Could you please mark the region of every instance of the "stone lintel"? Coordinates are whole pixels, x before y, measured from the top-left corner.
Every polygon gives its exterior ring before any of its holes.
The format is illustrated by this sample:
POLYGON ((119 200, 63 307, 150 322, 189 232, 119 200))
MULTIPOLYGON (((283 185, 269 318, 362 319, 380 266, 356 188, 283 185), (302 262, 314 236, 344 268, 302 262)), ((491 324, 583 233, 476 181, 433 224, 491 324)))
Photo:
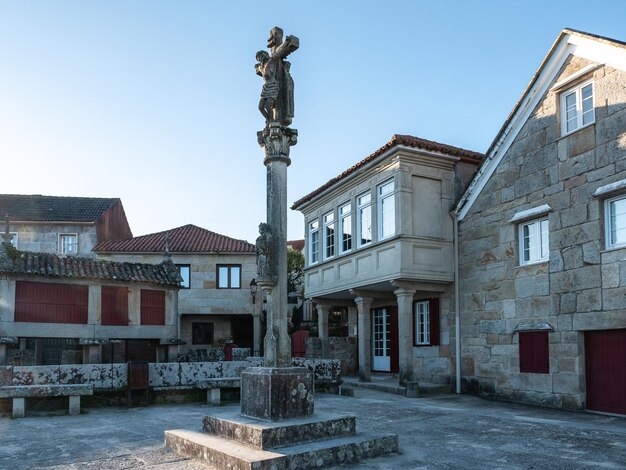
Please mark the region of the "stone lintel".
POLYGON ((543 331, 541 330, 549 331, 553 331, 554 329, 552 325, 548 323, 528 323, 524 324, 519 324, 515 327, 514 332, 535 331, 543 331))
POLYGON ((83 338, 79 340, 79 344, 85 346, 95 346, 109 343, 109 339, 105 338, 83 338))
POLYGON ((244 370, 241 374, 241 414, 246 417, 269 421, 275 421, 309 416, 313 414, 314 408, 314 382, 313 373, 302 367, 254 367, 244 370))

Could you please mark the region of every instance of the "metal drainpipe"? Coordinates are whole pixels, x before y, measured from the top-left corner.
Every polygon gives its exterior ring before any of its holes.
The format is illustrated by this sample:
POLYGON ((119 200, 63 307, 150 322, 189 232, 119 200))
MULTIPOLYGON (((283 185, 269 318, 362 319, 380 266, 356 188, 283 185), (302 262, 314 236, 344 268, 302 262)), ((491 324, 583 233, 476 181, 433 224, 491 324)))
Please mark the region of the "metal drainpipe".
POLYGON ((454 262, 455 272, 454 276, 455 290, 455 330, 456 342, 455 346, 456 356, 456 393, 461 394, 461 347, 460 324, 460 295, 459 272, 459 252, 458 229, 458 219, 456 213, 452 212, 454 231, 454 262))

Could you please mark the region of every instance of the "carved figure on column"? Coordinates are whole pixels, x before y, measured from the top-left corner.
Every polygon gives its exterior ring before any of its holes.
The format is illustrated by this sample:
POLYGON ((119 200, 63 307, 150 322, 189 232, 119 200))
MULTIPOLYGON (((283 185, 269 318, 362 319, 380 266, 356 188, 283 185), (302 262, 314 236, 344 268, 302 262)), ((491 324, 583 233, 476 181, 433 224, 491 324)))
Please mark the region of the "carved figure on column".
POLYGON ((283 43, 283 29, 275 27, 270 31, 267 46, 271 51, 271 55, 263 50, 257 52, 255 70, 257 74, 262 77, 264 82, 259 103, 259 109, 266 122, 266 129, 273 123, 277 122, 283 126, 289 126, 293 120, 294 112, 294 83, 290 73, 290 63, 284 58, 299 48, 299 39, 294 36, 288 36, 283 43))
POLYGON ((256 256, 257 272, 259 281, 274 281, 274 273, 272 269, 270 257, 271 257, 271 247, 273 238, 272 235, 271 226, 266 223, 259 223, 259 231, 260 235, 257 237, 256 244, 256 256))

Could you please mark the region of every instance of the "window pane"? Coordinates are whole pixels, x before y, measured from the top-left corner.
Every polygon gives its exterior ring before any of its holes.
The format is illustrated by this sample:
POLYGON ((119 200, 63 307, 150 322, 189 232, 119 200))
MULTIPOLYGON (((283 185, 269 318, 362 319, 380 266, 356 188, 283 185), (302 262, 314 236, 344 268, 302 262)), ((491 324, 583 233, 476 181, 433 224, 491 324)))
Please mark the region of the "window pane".
POLYGON ((391 236, 395 234, 395 198, 393 194, 386 197, 381 200, 381 237, 384 238, 391 236))
POLYGON ((394 188, 394 183, 395 182, 391 181, 387 183, 379 187, 379 195, 382 196, 392 193, 394 188))
POLYGON ((529 261, 531 258, 531 246, 530 225, 524 225, 522 229, 523 237, 523 261, 529 261))
POLYGON ((228 288, 228 276, 229 272, 228 267, 219 267, 218 272, 218 287, 221 288, 228 288))
POLYGON ((372 194, 368 193, 358 198, 358 202, 359 206, 366 204, 369 204, 371 201, 371 195, 372 194))
POLYGON ((231 266, 230 269, 230 287, 233 288, 240 288, 240 267, 236 266, 231 266))
POLYGON ((310 237, 311 246, 310 251, 310 260, 313 264, 319 260, 319 232, 317 231, 313 231, 315 232, 311 232, 310 237))
POLYGON ((626 243, 626 198, 609 202, 610 222, 610 245, 618 245, 626 243))
POLYGON ((180 265, 182 266, 178 266, 179 270, 179 272, 183 280, 182 279, 181 286, 184 288, 190 288, 190 267, 188 266, 184 266, 180 265))
POLYGON ((574 92, 566 96, 565 100, 566 116, 566 123, 567 131, 569 132, 577 128, 577 116, 576 97, 576 93, 574 92))
POLYGON ((424 301, 422 302, 417 302, 415 305, 415 334, 416 344, 430 344, 429 305, 429 301, 424 301))
POLYGON ((593 87, 591 83, 582 88, 581 92, 582 96, 582 114, 583 126, 591 123, 595 121, 595 116, 593 104, 593 87))
POLYGON ((549 255, 549 225, 548 220, 544 220, 540 222, 541 234, 540 232, 541 240, 541 259, 548 259, 549 255))
POLYGON ((341 248, 342 252, 348 251, 352 248, 351 244, 352 240, 351 227, 351 215, 347 215, 343 217, 341 222, 342 226, 341 231, 342 239, 341 248))
POLYGON ((325 254, 326 258, 334 256, 334 223, 330 223, 325 228, 325 242, 326 250, 325 254))
POLYGON ((371 242, 372 238, 371 233, 371 208, 372 207, 368 206, 360 210, 360 244, 363 245, 371 242))

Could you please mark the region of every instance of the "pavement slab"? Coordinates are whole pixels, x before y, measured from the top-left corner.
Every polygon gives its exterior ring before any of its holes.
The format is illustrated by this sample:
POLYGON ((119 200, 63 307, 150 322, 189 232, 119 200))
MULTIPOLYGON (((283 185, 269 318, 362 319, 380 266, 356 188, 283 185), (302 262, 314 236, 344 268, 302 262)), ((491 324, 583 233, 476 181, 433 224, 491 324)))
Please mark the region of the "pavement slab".
MULTIPOLYGON (((399 434, 400 452, 395 455, 373 459, 358 464, 341 466, 336 469, 525 469, 626 469, 626 417, 607 416, 583 412, 569 412, 487 400, 465 395, 446 395, 424 398, 408 398, 366 389, 355 389, 355 397, 318 394, 315 401, 316 412, 354 414, 357 418, 357 431, 390 432, 399 434)), ((73 416, 34 412, 21 419, 0 418, 0 469, 104 469, 205 470, 209 467, 177 455, 164 447, 164 430, 176 429, 201 430, 203 417, 216 410, 204 404, 175 404, 126 409, 113 407, 86 409, 84 414, 73 416)), ((220 407, 220 411, 236 410, 239 404, 220 407)))

